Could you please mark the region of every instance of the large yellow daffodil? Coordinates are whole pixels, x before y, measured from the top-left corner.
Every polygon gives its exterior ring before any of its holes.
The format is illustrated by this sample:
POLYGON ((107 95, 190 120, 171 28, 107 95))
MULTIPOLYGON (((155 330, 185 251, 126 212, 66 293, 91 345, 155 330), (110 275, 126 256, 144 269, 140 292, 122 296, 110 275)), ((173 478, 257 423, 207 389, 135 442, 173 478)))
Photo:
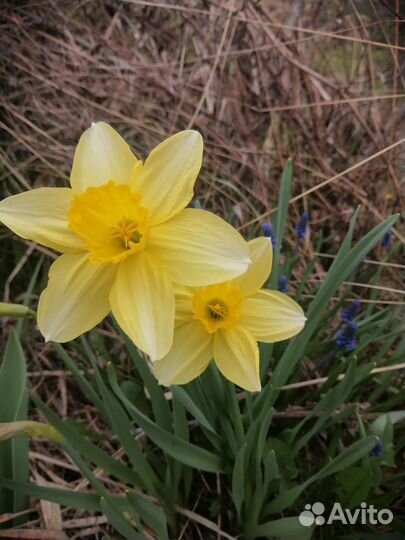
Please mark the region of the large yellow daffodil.
POLYGON ((172 344, 175 308, 173 282, 197 287, 238 276, 244 272, 249 264, 248 251, 242 238, 231 226, 210 212, 196 209, 184 209, 193 196, 193 187, 201 166, 203 145, 199 132, 189 130, 178 133, 159 144, 143 163, 136 158, 125 141, 107 124, 101 122, 93 125, 81 137, 75 153, 71 177, 71 188, 40 188, 10 197, 0 202, 0 220, 17 234, 63 253, 53 264, 50 270, 48 286, 41 295, 38 308, 38 325, 46 340, 66 342, 95 326, 112 310, 119 324, 139 348, 155 359, 165 356, 172 344))
POLYGON ((290 338, 302 330, 306 319, 300 306, 288 296, 277 291, 261 289, 270 274, 272 262, 272 246, 270 238, 255 238, 248 243, 252 262, 245 274, 233 280, 199 289, 181 288, 176 293, 176 323, 173 345, 169 353, 155 364, 155 373, 160 383, 165 385, 184 384, 194 379, 204 371, 212 359, 225 377, 246 390, 257 391, 261 388, 259 373, 259 353, 257 341, 272 343, 290 338))

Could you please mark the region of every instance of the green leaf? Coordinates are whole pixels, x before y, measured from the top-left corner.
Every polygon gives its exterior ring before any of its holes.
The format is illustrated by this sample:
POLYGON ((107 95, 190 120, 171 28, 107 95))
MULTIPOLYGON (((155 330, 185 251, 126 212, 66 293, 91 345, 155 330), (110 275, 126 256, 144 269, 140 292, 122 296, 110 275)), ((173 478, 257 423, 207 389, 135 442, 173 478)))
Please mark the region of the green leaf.
POLYGON ((382 415, 372 422, 371 427, 372 431, 381 436, 382 436, 389 420, 390 424, 394 424, 404 419, 405 417, 405 410, 398 410, 396 411, 392 411, 382 415))
POLYGON ((271 521, 257 526, 250 532, 256 536, 254 537, 280 538, 284 540, 309 540, 315 527, 314 526, 306 527, 301 524, 298 519, 298 515, 294 517, 289 517, 271 521))
POLYGON ((394 436, 394 432, 393 425, 388 417, 385 425, 384 430, 381 436, 383 443, 383 450, 382 463, 387 466, 396 467, 395 460, 395 451, 393 442, 394 436))
POLYGON ((274 412, 274 409, 270 408, 265 411, 264 419, 261 419, 260 428, 258 433, 258 437, 256 449, 256 461, 257 467, 260 466, 262 459, 267 437, 274 412))
POLYGON ((142 379, 149 394, 153 412, 157 424, 168 431, 172 431, 172 427, 173 421, 169 405, 164 395, 162 387, 157 383, 156 379, 152 374, 147 363, 146 359, 142 358, 133 344, 125 337, 128 350, 132 360, 142 379))
POLYGON ((68 370, 71 372, 83 393, 101 412, 104 411, 104 404, 94 389, 78 367, 76 363, 72 360, 67 352, 61 344, 57 343, 52 343, 52 345, 59 357, 63 362, 68 370))
MULTIPOLYGON (((166 506, 172 511, 176 502, 178 495, 181 481, 184 475, 188 476, 192 475, 192 471, 181 462, 166 457, 167 465, 165 483, 167 487, 165 490, 166 496, 165 500, 166 506)), ((180 401, 173 399, 174 436, 189 442, 190 436, 190 431, 186 411, 180 401)))
MULTIPOLYGON (((26 364, 24 354, 16 332, 12 331, 8 340, 0 370, 0 423, 12 422, 26 420, 28 404, 26 389, 26 364)), ((28 443, 25 437, 0 442, 0 477, 7 478, 17 481, 24 482, 28 480, 29 473, 28 462, 28 443)), ((9 489, 0 489, 0 512, 16 513, 27 509, 29 502, 27 496, 10 492, 9 489)))
POLYGON ((269 283, 271 288, 276 288, 278 280, 278 275, 280 254, 286 226, 288 211, 289 201, 291 197, 291 188, 293 171, 291 158, 289 158, 286 163, 281 178, 277 212, 273 221, 274 231, 276 238, 276 242, 273 255, 273 268, 269 283))
POLYGON ((132 414, 134 419, 145 432, 151 440, 165 452, 177 460, 192 467, 209 472, 221 472, 221 458, 202 448, 181 439, 163 429, 147 417, 130 402, 123 393, 117 382, 115 374, 112 365, 108 367, 107 371, 111 386, 117 396, 125 406, 132 414))
POLYGON ((167 540, 169 537, 167 527, 167 520, 163 509, 157 506, 145 498, 132 492, 128 492, 126 496, 129 504, 141 518, 146 525, 153 529, 159 540, 167 540))
MULTIPOLYGON (((39 273, 43 263, 44 255, 42 255, 39 259, 35 267, 33 272, 31 273, 31 277, 27 288, 25 292, 23 304, 26 306, 28 306, 31 300, 32 294, 38 278, 39 273)), ((15 330, 19 338, 21 337, 24 326, 29 319, 30 318, 22 318, 17 321, 15 330)), ((33 313, 35 317, 35 312, 33 312, 33 313)))
POLYGON ((197 420, 200 425, 217 437, 218 435, 202 411, 195 403, 185 389, 179 386, 172 386, 171 389, 174 398, 178 400, 191 415, 197 420))
POLYGON ((63 437, 85 457, 94 464, 126 484, 128 483, 138 487, 143 485, 138 475, 130 468, 121 463, 89 441, 85 439, 77 429, 68 422, 64 422, 37 397, 33 394, 32 399, 38 408, 63 437))
POLYGON ((236 454, 241 444, 243 444, 245 437, 243 423, 238 400, 236 394, 236 390, 234 384, 224 379, 223 381, 224 395, 225 401, 227 405, 224 411, 225 414, 221 415, 221 419, 228 420, 232 431, 232 438, 235 439, 237 446, 236 454))
POLYGON ((134 435, 132 425, 123 409, 106 387, 104 386, 101 390, 102 395, 105 402, 110 423, 113 429, 120 441, 134 469, 142 480, 145 488, 151 493, 156 494, 156 487, 159 482, 155 472, 142 452, 134 435))
MULTIPOLYGON (((116 498, 109 493, 102 482, 95 476, 88 465, 76 450, 66 441, 63 444, 64 449, 72 460, 77 466, 81 472, 100 497, 100 504, 103 511, 113 526, 129 540, 136 538, 136 536, 131 525, 125 517, 124 514, 126 508, 116 502, 116 498)), ((140 536, 138 540, 141 540, 140 536)))
POLYGON ((97 512, 101 511, 99 495, 92 493, 85 493, 57 488, 41 486, 26 482, 19 482, 7 479, 0 478, 0 486, 12 490, 23 493, 27 496, 45 500, 59 504, 70 508, 86 510, 86 511, 97 512))
POLYGON ((264 474, 263 483, 264 499, 269 492, 270 486, 273 480, 280 477, 280 474, 277 460, 275 451, 271 449, 267 454, 264 459, 264 474))
POLYGON ((242 505, 244 500, 245 492, 245 468, 246 470, 245 455, 247 446, 245 442, 240 449, 236 457, 232 477, 232 497, 238 514, 241 519, 241 513, 242 505))
POLYGON ((112 500, 108 500, 101 498, 100 502, 102 510, 108 520, 114 528, 116 530, 123 536, 128 540, 145 540, 145 537, 140 535, 136 533, 135 529, 131 526, 130 522, 126 519, 118 504, 113 503, 112 500))
POLYGON ((184 407, 179 400, 173 400, 173 413, 174 433, 176 436, 189 442, 190 437, 189 428, 186 411, 184 407))
MULTIPOLYGON (((128 417, 121 404, 107 387, 101 375, 95 358, 85 338, 82 335, 82 340, 94 371, 95 380, 104 403, 109 423, 118 437, 134 469, 142 480, 145 488, 151 493, 156 495, 156 489, 159 484, 159 480, 155 472, 138 445, 133 433, 133 427, 128 417)), ((112 363, 107 369, 107 373, 112 370, 112 363)))
POLYGON ((352 508, 360 505, 361 502, 367 500, 367 497, 373 484, 373 481, 370 474, 370 468, 356 466, 352 466, 340 471, 337 476, 337 480, 340 485, 339 494, 339 500, 344 508, 352 508))
POLYGON ((274 455, 277 456, 277 465, 281 472, 281 477, 288 479, 294 479, 297 475, 297 467, 295 462, 293 453, 293 449, 291 445, 280 439, 273 437, 269 437, 266 442, 267 451, 273 451, 274 455))
POLYGON ((376 437, 372 436, 357 441, 349 447, 345 449, 335 458, 310 479, 311 482, 324 478, 332 474, 334 474, 348 467, 366 455, 374 448, 377 441, 376 437))
POLYGON ((17 412, 23 402, 26 385, 26 365, 23 351, 16 333, 12 331, 9 337, 0 370, 0 420, 3 422, 9 422, 17 420, 17 412))

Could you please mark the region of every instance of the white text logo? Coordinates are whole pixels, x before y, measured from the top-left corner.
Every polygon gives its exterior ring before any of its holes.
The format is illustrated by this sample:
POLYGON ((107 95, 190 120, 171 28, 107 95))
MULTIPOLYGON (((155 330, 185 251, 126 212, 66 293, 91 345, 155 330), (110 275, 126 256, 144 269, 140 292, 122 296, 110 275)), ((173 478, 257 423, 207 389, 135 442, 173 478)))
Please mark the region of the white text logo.
POLYGON ((372 505, 368 505, 364 502, 360 503, 360 508, 350 509, 344 509, 337 501, 333 506, 328 516, 325 515, 325 507, 320 501, 313 504, 306 504, 305 509, 298 518, 301 525, 308 527, 314 524, 319 525, 338 523, 339 522, 344 525, 353 525, 359 523, 365 525, 387 525, 391 523, 393 519, 393 513, 387 509, 383 509, 379 510, 372 505))

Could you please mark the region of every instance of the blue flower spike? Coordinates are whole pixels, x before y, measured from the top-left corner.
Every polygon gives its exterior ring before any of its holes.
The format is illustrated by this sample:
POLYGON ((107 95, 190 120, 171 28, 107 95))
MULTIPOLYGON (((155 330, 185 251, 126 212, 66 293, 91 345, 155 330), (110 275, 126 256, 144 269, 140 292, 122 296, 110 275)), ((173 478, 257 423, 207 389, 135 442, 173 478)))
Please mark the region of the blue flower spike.
POLYGON ((357 346, 357 332, 358 326, 356 322, 350 321, 337 335, 336 340, 336 344, 339 348, 343 349, 348 352, 354 350, 357 346))
POLYGON ((297 225, 295 228, 296 236, 297 234, 297 239, 301 241, 305 236, 308 226, 309 220, 309 216, 307 212, 304 212, 301 216, 297 225))
POLYGON ((391 246, 391 242, 393 234, 391 230, 388 230, 384 235, 382 241, 381 240, 381 245, 383 249, 389 249, 391 246))
POLYGON ((360 299, 356 299, 352 301, 352 303, 346 309, 342 311, 340 315, 343 322, 345 323, 349 323, 353 321, 358 312, 360 305, 360 299))
POLYGON ((273 249, 275 248, 276 244, 276 237, 272 227, 271 223, 264 223, 262 226, 263 235, 266 237, 271 239, 273 249))
POLYGON ((283 293, 287 293, 288 291, 288 277, 284 275, 281 275, 279 278, 278 287, 278 291, 283 293))
POLYGON ((384 446, 383 441, 379 438, 377 442, 375 447, 369 452, 369 456, 372 457, 380 458, 383 457, 384 453, 384 446))

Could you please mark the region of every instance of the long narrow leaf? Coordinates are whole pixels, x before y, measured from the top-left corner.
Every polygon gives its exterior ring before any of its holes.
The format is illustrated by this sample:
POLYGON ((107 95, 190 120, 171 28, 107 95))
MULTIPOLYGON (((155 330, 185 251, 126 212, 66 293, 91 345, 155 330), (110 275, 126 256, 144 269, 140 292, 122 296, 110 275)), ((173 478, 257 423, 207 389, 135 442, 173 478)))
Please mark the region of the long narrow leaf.
POLYGON ((68 423, 63 421, 40 400, 37 396, 33 395, 32 399, 38 408, 45 416, 48 420, 66 440, 91 462, 113 476, 125 483, 131 484, 135 487, 142 487, 142 483, 137 473, 132 470, 118 461, 89 441, 84 436, 80 434, 78 430, 68 423))
POLYGON ((153 442, 159 446, 165 452, 179 461, 198 469, 210 472, 221 472, 221 461, 219 457, 206 450, 181 439, 163 429, 147 417, 132 403, 127 398, 123 393, 117 382, 112 366, 108 368, 108 374, 111 386, 116 394, 126 407, 132 414, 135 420, 153 442))
POLYGON ((97 512, 101 511, 100 502, 100 498, 97 494, 91 493, 83 493, 75 491, 49 487, 41 486, 32 483, 24 482, 19 482, 7 479, 0 478, 0 486, 18 492, 23 493, 27 496, 45 500, 59 504, 70 508, 86 510, 86 511, 97 512))
POLYGON ((288 212, 289 200, 291 197, 291 188, 293 171, 292 166, 292 160, 288 159, 283 171, 280 184, 280 190, 278 200, 278 207, 273 225, 274 225, 274 230, 276 237, 276 241, 273 256, 273 266, 272 273, 270 277, 270 287, 275 288, 278 281, 278 266, 282 244, 286 226, 288 212))
POLYGON ((169 405, 165 398, 163 390, 158 384, 155 378, 152 374, 147 364, 145 359, 140 356, 137 350, 131 342, 126 338, 127 347, 132 360, 142 378, 150 397, 153 413, 156 421, 160 426, 168 431, 172 431, 172 425, 173 421, 169 405))
MULTIPOLYGON (((0 422, 10 422, 26 420, 28 403, 26 391, 26 366, 24 354, 16 332, 12 331, 9 337, 0 370, 0 422)), ((0 442, 0 477, 7 478, 17 481, 24 482, 28 480, 28 440, 24 437, 0 442)), ((13 493, 6 489, 0 489, 0 512, 19 512, 28 508, 28 498, 20 493, 13 493)))

